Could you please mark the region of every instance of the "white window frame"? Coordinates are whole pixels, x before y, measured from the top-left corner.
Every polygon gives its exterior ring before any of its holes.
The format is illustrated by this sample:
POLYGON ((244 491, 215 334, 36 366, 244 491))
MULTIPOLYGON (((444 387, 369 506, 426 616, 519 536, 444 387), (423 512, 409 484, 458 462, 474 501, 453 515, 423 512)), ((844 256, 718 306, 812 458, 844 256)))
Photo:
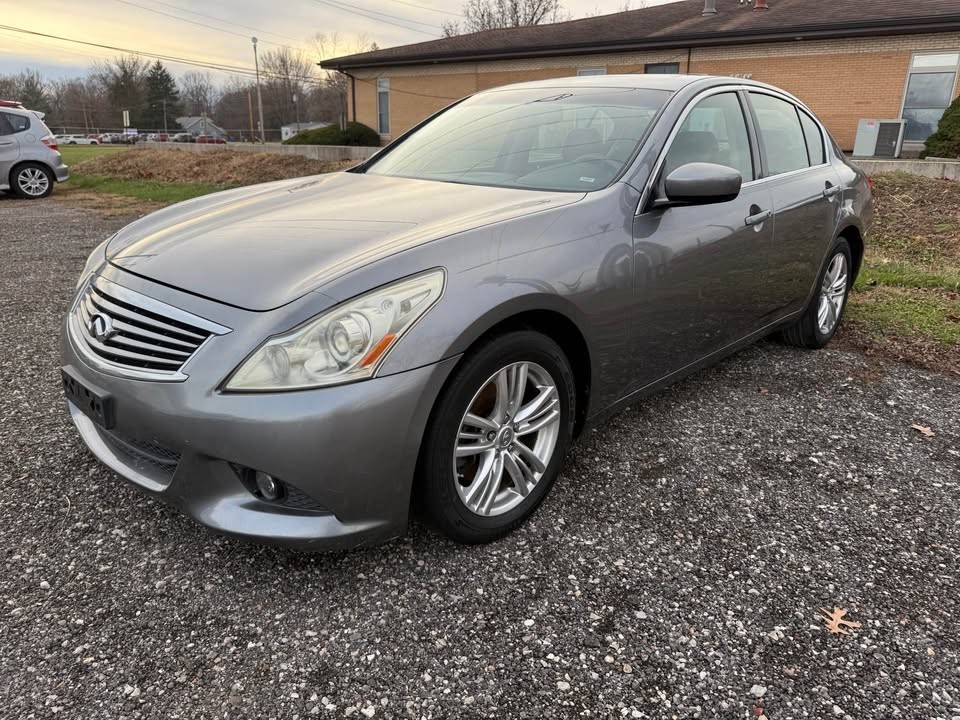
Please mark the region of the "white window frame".
POLYGON ((583 67, 577 69, 577 77, 596 76, 607 75, 607 68, 605 67, 595 66, 597 67, 583 67))
MULTIPOLYGON (((953 89, 950 98, 951 102, 957 95, 957 90, 960 83, 960 48, 952 49, 925 50, 911 53, 910 61, 904 82, 900 108, 898 116, 902 120, 905 107, 906 97, 911 77, 915 72, 919 74, 935 72, 948 72, 953 71, 955 75, 953 89), (953 66, 933 66, 914 71, 914 61, 917 56, 943 55, 941 54, 958 54, 958 62, 953 66)), ((903 146, 921 147, 925 141, 913 141, 904 139, 903 146)))
POLYGON ((376 82, 377 129, 379 134, 386 135, 390 134, 391 115, 390 110, 390 83, 389 78, 378 78, 376 82), (380 103, 382 95, 386 96, 386 129, 384 126, 380 103))

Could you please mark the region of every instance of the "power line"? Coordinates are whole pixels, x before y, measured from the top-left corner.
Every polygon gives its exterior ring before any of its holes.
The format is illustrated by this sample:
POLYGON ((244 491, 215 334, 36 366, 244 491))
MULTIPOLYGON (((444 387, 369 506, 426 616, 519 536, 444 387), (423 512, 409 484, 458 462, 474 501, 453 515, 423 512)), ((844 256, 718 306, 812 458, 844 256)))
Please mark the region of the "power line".
MULTIPOLYGON (((154 9, 140 5, 129 0, 114 0, 116 2, 142 10, 194 25, 210 29, 219 32, 243 38, 250 37, 246 34, 223 28, 171 14, 163 11, 154 9)), ((262 42, 279 46, 287 49, 294 50, 290 46, 266 40, 262 42)))
POLYGON ((440 35, 404 25, 394 20, 400 20, 404 22, 411 22, 434 28, 438 30, 442 28, 432 25, 366 9, 355 8, 332 0, 315 0, 313 1, 322 4, 369 19, 383 23, 389 24, 406 30, 434 37, 442 37, 440 35), (384 18, 394 18, 392 20, 384 18))
POLYGON ((300 39, 278 33, 271 31, 262 30, 257 28, 221 18, 185 8, 160 0, 147 0, 150 2, 168 7, 183 12, 213 20, 237 27, 239 27, 254 31, 261 35, 265 34, 271 35, 295 42, 301 42, 300 39))
POLYGON ((414 3, 403 0, 392 0, 393 2, 438 13, 440 13, 455 17, 464 17, 461 13, 457 13, 414 3))

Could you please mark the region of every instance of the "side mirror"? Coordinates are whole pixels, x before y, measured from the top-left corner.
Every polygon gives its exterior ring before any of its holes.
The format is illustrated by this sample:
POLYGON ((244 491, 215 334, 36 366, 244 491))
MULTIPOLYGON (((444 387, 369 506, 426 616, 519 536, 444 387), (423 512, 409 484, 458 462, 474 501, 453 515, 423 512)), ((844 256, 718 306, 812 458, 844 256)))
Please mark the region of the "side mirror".
POLYGON ((667 176, 664 182, 664 190, 668 203, 672 205, 699 205, 721 203, 735 199, 739 194, 742 183, 742 178, 739 172, 729 167, 711 163, 692 162, 678 167, 667 176))

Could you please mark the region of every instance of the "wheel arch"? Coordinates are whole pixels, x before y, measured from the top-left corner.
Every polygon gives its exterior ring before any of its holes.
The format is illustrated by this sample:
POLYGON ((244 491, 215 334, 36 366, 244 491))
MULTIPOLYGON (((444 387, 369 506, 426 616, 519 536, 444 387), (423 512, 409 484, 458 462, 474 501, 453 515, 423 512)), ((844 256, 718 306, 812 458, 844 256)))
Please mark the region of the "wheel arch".
POLYGON ((852 258, 852 273, 854 280, 861 269, 865 250, 863 234, 860 228, 855 223, 850 223, 840 229, 836 236, 839 238, 844 238, 848 243, 851 249, 852 258))

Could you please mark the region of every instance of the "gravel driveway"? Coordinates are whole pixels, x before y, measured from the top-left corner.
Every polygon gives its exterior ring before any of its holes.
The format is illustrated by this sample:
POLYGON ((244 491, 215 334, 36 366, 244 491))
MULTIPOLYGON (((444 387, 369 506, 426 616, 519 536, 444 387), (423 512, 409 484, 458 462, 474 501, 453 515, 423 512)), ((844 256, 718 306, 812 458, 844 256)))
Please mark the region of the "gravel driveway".
POLYGON ((0 718, 134 718, 460 717, 797 718, 960 718, 960 381, 839 351, 802 352, 765 342, 619 415, 579 442, 545 506, 511 538, 483 547, 458 547, 415 525, 406 539, 355 553, 310 556, 223 540, 140 494, 88 456, 66 418, 57 375, 57 332, 85 255, 122 223, 56 201, 23 202, 0 196, 2 395, 0 403, 2 570, 0 577, 0 718), (851 637, 829 634, 818 617, 820 607, 844 607, 861 626, 851 637), (911 429, 913 422, 932 427, 933 438, 911 429))

